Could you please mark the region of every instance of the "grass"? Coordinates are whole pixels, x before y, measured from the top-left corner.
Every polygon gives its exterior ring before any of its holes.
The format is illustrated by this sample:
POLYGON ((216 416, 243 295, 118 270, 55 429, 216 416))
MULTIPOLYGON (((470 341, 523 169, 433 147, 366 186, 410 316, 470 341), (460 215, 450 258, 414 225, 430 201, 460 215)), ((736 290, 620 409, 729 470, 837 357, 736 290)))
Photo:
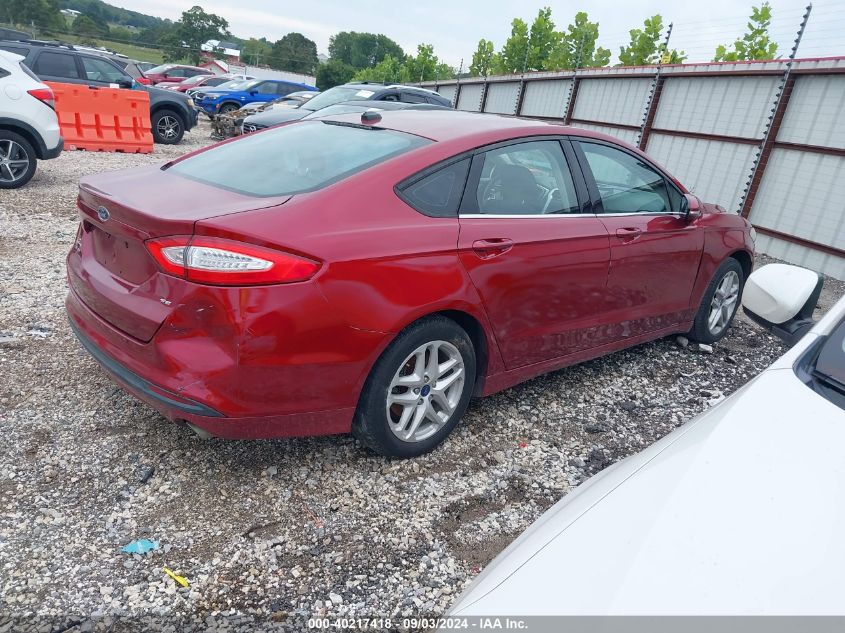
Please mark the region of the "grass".
POLYGON ((134 60, 162 64, 164 61, 163 52, 157 49, 148 48, 124 42, 118 42, 101 38, 81 37, 70 34, 62 34, 58 39, 74 44, 81 44, 83 39, 88 43, 96 42, 97 46, 101 46, 127 56, 134 60))

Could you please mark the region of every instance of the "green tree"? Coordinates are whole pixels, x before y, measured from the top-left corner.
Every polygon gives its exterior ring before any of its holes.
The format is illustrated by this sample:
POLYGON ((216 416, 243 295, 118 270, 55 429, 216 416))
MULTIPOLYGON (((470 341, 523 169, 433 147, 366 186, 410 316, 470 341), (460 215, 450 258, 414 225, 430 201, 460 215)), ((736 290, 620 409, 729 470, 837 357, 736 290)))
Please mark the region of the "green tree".
POLYGON ((666 63, 678 63, 687 57, 683 51, 669 50, 660 42, 663 26, 662 16, 658 14, 644 20, 644 29, 633 29, 629 32, 631 39, 627 47, 620 47, 619 57, 621 65, 628 66, 650 65, 655 64, 663 58, 666 63))
POLYGON ((752 7, 752 13, 747 24, 747 31, 741 39, 737 39, 733 44, 733 51, 728 51, 725 45, 718 45, 713 61, 763 60, 774 59, 777 54, 778 45, 770 39, 768 32, 771 23, 772 11, 768 2, 764 2, 760 7, 752 7))
POLYGON ((358 81, 362 81, 392 83, 407 83, 419 80, 416 78, 412 78, 410 74, 409 69, 405 62, 390 55, 386 55, 378 64, 371 68, 364 68, 357 71, 354 75, 353 80, 358 81))
POLYGON ((241 60, 245 63, 253 65, 257 65, 266 64, 272 50, 272 44, 264 38, 257 39, 251 38, 243 43, 241 50, 241 60))
POLYGON ((12 25, 29 26, 33 25, 44 28, 62 30, 66 29, 66 23, 64 17, 60 12, 57 0, 1 0, 0 5, 0 18, 12 25))
POLYGON ((433 45, 427 44, 419 44, 417 47, 417 55, 412 57, 408 57, 404 65, 407 71, 408 79, 404 81, 416 82, 443 79, 455 76, 455 71, 448 64, 442 63, 434 53, 433 45))
POLYGON ((122 26, 113 26, 108 29, 108 34, 110 38, 121 41, 131 41, 135 36, 135 32, 129 29, 122 26))
POLYGON ((512 28, 511 35, 506 41, 501 51, 495 58, 495 72, 498 74, 511 74, 520 72, 525 69, 529 43, 529 32, 528 25, 522 19, 516 18, 511 22, 512 28))
POLYGON ((563 33, 560 41, 549 61, 548 69, 552 70, 597 67, 607 66, 610 62, 611 50, 596 46, 599 32, 599 23, 590 22, 586 12, 578 12, 575 17, 574 22, 568 25, 567 30, 563 33))
POLYGON ((540 9, 529 31, 527 64, 525 64, 525 70, 543 70, 547 68, 549 59, 559 44, 563 34, 555 30, 555 25, 551 17, 551 7, 545 7, 540 9))
POLYGON ((472 61, 468 70, 472 76, 488 76, 492 70, 495 56, 493 42, 482 38, 479 42, 476 50, 473 54, 472 61))
POLYGON ((316 73, 316 85, 319 90, 326 90, 334 86, 346 83, 352 79, 355 74, 356 69, 350 65, 340 60, 330 59, 329 61, 319 66, 316 73))
POLYGON ((344 31, 336 34, 330 38, 329 49, 329 55, 331 59, 337 60, 359 69, 364 68, 373 68, 388 55, 397 60, 404 60, 405 54, 400 45, 388 37, 382 34, 348 31, 344 31))
POLYGON ((319 64, 316 43, 300 33, 293 32, 287 34, 273 44, 268 63, 271 68, 310 75, 315 72, 319 64))
POLYGON ((183 13, 175 31, 168 35, 165 43, 168 48, 165 54, 165 58, 178 59, 187 59, 194 64, 199 64, 201 57, 201 46, 211 39, 221 40, 230 35, 228 21, 220 16, 205 12, 200 6, 194 6, 183 13))
POLYGON ((98 23, 86 15, 80 15, 75 18, 72 24, 71 31, 75 34, 82 36, 95 37, 101 37, 109 35, 109 29, 98 23))

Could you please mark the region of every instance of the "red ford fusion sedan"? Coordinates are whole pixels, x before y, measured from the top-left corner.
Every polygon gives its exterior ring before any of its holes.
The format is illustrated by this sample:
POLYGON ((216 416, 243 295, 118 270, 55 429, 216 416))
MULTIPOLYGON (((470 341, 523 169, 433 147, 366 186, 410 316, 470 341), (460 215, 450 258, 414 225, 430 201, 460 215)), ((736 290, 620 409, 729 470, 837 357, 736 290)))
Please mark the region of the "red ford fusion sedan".
POLYGON ((264 438, 353 432, 368 447, 385 455, 408 457, 428 452, 444 439, 461 419, 472 396, 488 395, 542 373, 677 332, 708 344, 725 336, 753 262, 753 231, 745 219, 699 200, 642 152, 617 140, 589 131, 534 121, 451 111, 384 111, 297 122, 211 146, 164 165, 85 177, 79 191, 80 228, 67 262, 70 290, 65 304, 77 338, 117 383, 173 420, 187 421, 199 433, 228 438, 264 438))

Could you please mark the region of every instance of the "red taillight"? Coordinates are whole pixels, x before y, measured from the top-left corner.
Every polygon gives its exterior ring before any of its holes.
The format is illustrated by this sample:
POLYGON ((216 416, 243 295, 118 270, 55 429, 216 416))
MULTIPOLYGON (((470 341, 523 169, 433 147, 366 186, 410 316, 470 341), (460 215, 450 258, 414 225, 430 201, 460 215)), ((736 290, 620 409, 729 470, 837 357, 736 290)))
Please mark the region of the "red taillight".
POLYGON ((49 106, 50 108, 55 109, 55 97, 53 91, 48 87, 42 88, 29 90, 27 93, 49 106))
POLYGON ((146 243, 150 252, 164 272, 193 281, 217 285, 248 285, 286 283, 304 281, 312 277, 321 268, 319 263, 294 254, 227 239, 198 236, 174 236, 150 240, 146 243))
POLYGON ((151 85, 151 81, 148 78, 144 77, 138 77, 134 80, 137 82, 146 85, 151 85))

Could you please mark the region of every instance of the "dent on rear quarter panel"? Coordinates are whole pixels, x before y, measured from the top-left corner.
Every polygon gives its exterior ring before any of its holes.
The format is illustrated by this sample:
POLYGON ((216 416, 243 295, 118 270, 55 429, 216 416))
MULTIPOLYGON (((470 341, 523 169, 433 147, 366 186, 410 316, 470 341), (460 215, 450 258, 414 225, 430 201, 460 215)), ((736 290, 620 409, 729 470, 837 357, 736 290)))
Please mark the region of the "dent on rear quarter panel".
POLYGON ((722 213, 724 214, 706 214, 700 221, 705 228, 704 250, 692 298, 691 306, 693 310, 697 310, 704 293, 717 268, 725 259, 738 251, 743 251, 749 254, 753 260, 754 253, 748 232, 741 224, 745 221, 735 214, 722 213))

